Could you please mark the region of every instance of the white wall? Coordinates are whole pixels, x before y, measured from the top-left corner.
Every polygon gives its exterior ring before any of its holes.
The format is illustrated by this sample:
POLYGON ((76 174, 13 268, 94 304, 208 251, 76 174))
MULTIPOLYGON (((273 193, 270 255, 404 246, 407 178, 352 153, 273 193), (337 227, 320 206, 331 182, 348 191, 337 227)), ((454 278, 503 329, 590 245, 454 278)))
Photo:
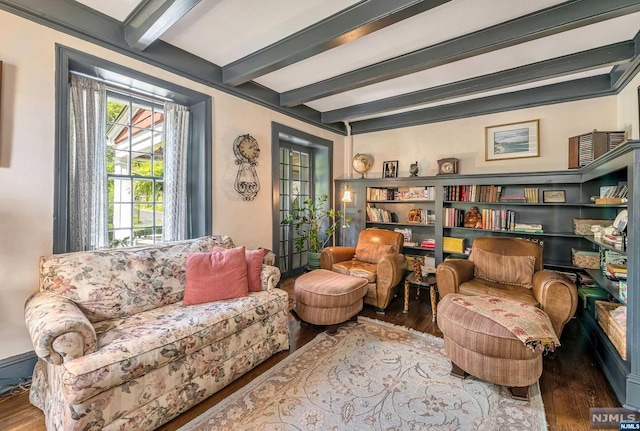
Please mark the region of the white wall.
POLYGON ((375 158, 374 166, 367 176, 372 178, 381 177, 383 162, 389 160, 399 160, 399 177, 409 176, 409 165, 417 160, 419 164, 419 176, 428 176, 437 174, 437 159, 452 157, 460 159, 459 173, 464 174, 558 170, 565 170, 568 166, 568 138, 597 129, 602 130, 613 130, 617 128, 617 120, 616 95, 592 99, 480 116, 354 136, 354 153, 372 153, 375 158), (540 157, 532 158, 492 161, 485 161, 484 140, 485 127, 529 120, 539 119, 540 131, 540 157))
POLYGON ((237 244, 253 248, 260 246, 271 248, 272 223, 271 208, 271 122, 275 121, 334 142, 334 174, 342 176, 344 164, 343 153, 344 137, 318 128, 124 56, 4 12, 0 10, 0 59, 4 62, 0 114, 0 360, 33 350, 24 324, 23 303, 38 286, 38 258, 52 253, 54 178, 55 109, 54 90, 55 68, 55 42, 76 49, 213 96, 213 231, 230 235, 237 244), (253 202, 243 202, 233 187, 236 172, 232 144, 237 135, 252 134, 260 143, 261 153, 257 169, 262 188, 253 202))

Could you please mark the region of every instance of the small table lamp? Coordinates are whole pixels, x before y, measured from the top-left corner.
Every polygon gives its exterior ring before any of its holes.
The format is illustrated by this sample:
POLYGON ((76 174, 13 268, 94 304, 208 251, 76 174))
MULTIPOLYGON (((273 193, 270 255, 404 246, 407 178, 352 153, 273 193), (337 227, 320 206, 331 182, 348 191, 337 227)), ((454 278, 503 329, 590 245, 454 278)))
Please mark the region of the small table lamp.
POLYGON ((341 200, 343 204, 342 219, 342 227, 343 231, 342 240, 342 244, 344 247, 346 240, 346 226, 347 228, 346 221, 347 217, 346 212, 346 205, 348 202, 352 202, 351 193, 349 189, 348 184, 345 184, 345 189, 344 187, 343 195, 341 200))

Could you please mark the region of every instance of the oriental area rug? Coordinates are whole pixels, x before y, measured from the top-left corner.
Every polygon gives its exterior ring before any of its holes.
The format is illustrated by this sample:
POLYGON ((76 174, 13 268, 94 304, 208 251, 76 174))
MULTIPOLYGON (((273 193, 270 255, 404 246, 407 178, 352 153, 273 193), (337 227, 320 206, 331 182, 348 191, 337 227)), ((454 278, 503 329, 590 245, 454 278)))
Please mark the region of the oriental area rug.
POLYGON ((532 385, 529 390, 530 401, 526 402, 511 399, 507 389, 469 377, 462 379, 450 376, 451 365, 445 353, 442 340, 430 335, 360 317, 358 321, 341 325, 336 335, 321 334, 259 377, 183 427, 179 431, 280 430, 330 431, 355 430, 547 430, 546 419, 538 384, 532 385))

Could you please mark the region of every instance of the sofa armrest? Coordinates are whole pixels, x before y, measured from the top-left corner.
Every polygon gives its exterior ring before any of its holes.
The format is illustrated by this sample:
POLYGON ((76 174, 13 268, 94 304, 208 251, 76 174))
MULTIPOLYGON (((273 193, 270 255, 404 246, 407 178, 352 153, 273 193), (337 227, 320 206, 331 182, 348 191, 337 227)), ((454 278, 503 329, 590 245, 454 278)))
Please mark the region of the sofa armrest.
POLYGON ((279 268, 274 266, 263 264, 261 268, 260 276, 261 280, 262 290, 267 290, 274 289, 280 281, 281 275, 279 268))
POLYGON ((540 304, 540 308, 548 315, 558 338, 560 338, 564 325, 574 316, 577 306, 578 298, 576 285, 569 278, 562 274, 553 271, 543 270, 535 273, 533 277, 533 291, 534 295, 540 304))
POLYGON ((474 275, 474 262, 464 259, 450 259, 439 264, 436 269, 436 281, 439 294, 441 298, 450 293, 457 293, 459 286, 463 283, 472 279, 474 275))
POLYGON ((96 351, 97 339, 94 327, 75 303, 69 299, 47 292, 36 292, 25 303, 25 319, 27 328, 30 334, 36 355, 50 363, 57 365, 96 351))
POLYGON ((350 260, 355 256, 356 247, 334 246, 336 247, 327 247, 322 250, 321 255, 321 269, 332 270, 333 264, 343 261, 350 260))
POLYGON ((406 267, 406 259, 403 254, 395 253, 385 255, 378 263, 377 266, 376 283, 378 290, 391 288, 396 286, 403 278, 406 267))

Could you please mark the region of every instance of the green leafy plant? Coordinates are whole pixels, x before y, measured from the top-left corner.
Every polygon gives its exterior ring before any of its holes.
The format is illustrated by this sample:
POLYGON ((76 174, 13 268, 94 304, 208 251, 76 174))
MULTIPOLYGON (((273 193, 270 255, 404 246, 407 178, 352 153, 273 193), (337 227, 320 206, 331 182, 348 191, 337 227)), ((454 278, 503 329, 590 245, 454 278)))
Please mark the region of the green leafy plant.
MULTIPOLYGON (((325 210, 324 206, 328 201, 328 195, 320 195, 315 202, 310 199, 304 200, 301 207, 294 203, 294 207, 288 216, 284 218, 281 224, 293 226, 297 235, 294 239, 295 248, 297 252, 302 251, 306 245, 309 252, 319 253, 326 245, 337 229, 343 216, 342 212, 331 209, 325 210)), ((345 221, 346 227, 351 219, 347 217, 345 221)))

